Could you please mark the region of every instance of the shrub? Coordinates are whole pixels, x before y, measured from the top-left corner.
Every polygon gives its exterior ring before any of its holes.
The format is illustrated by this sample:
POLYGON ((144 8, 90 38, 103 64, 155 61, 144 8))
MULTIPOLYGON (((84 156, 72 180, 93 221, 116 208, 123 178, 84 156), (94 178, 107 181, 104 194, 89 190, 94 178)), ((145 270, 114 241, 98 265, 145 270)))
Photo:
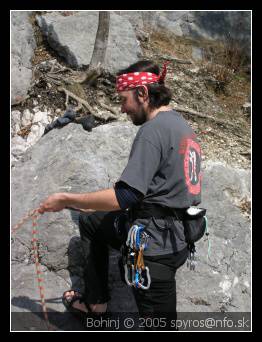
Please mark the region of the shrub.
POLYGON ((215 92, 225 92, 227 87, 232 80, 235 74, 247 70, 247 66, 249 63, 249 56, 248 58, 246 43, 238 39, 232 38, 230 34, 227 34, 221 42, 217 42, 215 46, 213 44, 207 47, 206 47, 204 55, 205 59, 205 65, 204 70, 208 76, 207 79, 209 83, 213 85, 215 92))

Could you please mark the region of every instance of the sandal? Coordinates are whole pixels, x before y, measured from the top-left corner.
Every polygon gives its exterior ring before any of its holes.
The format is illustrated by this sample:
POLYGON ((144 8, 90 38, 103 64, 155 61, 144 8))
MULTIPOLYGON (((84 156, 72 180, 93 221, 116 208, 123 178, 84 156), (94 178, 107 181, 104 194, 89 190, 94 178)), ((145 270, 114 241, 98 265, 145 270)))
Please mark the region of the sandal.
POLYGON ((90 309, 87 305, 87 308, 88 312, 78 309, 74 307, 73 308, 73 303, 78 300, 79 300, 79 303, 83 303, 84 302, 83 295, 75 290, 73 289, 69 289, 63 293, 62 301, 67 310, 72 313, 76 315, 81 318, 85 318, 89 311, 90 313, 90 309), (68 293, 69 292, 74 292, 74 294, 72 296, 68 296, 69 298, 66 297, 66 293, 68 293))

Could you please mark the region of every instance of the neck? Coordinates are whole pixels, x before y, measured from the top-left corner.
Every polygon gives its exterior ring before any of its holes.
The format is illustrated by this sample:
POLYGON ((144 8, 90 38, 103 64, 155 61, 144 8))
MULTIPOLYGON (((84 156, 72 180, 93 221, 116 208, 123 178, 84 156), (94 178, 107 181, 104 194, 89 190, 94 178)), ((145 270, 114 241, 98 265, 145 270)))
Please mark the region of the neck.
POLYGON ((147 121, 152 119, 160 112, 165 111, 169 111, 173 109, 169 106, 162 106, 156 109, 152 109, 154 110, 148 112, 147 117, 147 121))

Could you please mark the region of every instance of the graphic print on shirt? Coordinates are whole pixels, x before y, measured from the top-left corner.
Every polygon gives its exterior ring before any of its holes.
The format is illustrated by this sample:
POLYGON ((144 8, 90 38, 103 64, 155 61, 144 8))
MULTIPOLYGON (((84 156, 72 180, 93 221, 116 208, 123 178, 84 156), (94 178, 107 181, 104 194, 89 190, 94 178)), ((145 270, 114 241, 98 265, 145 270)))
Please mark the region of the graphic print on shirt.
POLYGON ((201 189, 201 174, 200 170, 201 152, 199 144, 190 137, 186 137, 181 141, 179 153, 184 155, 184 174, 186 183, 189 193, 196 195, 200 193, 201 189))

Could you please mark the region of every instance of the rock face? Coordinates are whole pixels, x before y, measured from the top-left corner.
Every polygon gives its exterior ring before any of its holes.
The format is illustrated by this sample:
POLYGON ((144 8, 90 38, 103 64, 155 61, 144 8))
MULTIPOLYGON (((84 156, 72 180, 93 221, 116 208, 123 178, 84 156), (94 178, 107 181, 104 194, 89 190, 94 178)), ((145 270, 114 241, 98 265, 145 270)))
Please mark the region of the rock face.
MULTIPOLYGON (((151 32, 164 32, 170 35, 200 39, 220 39, 230 32, 231 37, 241 39, 241 46, 245 48, 246 53, 250 58, 251 52, 250 45, 251 39, 251 13, 247 11, 219 11, 128 11, 111 11, 110 26, 108 45, 106 53, 105 69, 113 74, 118 70, 124 68, 142 58, 142 52, 138 40, 147 40, 151 32)), ((90 62, 94 45, 98 23, 98 11, 73 11, 66 16, 56 11, 37 16, 37 22, 50 45, 57 54, 63 57, 69 65, 78 68, 87 67, 90 62)), ((32 82, 32 70, 31 61, 36 45, 32 26, 28 17, 34 12, 20 11, 11 11, 11 75, 12 79, 11 86, 11 105, 17 104, 24 100, 32 82)), ((197 60, 202 58, 202 53, 195 46, 192 58, 197 60)))
MULTIPOLYGON (((85 11, 83 12, 74 12, 74 14, 66 17, 58 13, 51 13, 36 17, 37 21, 43 33, 45 34, 50 45, 57 53, 65 58, 69 65, 77 68, 86 66, 90 63, 92 55, 98 24, 98 12, 91 12, 85 11)), ((113 73, 122 68, 126 67, 130 64, 136 62, 141 54, 140 48, 131 24, 123 18, 112 12, 111 11, 108 44, 106 54, 105 69, 113 73)))
POLYGON ((245 170, 237 170, 216 162, 208 162, 204 168, 203 193, 201 206, 207 208, 208 218, 208 224, 211 238, 210 241, 210 260, 207 259, 208 251, 208 243, 202 239, 197 245, 198 256, 200 261, 195 272, 192 272, 185 268, 178 270, 177 278, 178 290, 178 306, 181 310, 190 312, 195 311, 225 311, 238 312, 250 311, 250 283, 251 279, 250 272, 250 251, 251 247, 250 236, 250 222, 242 216, 236 204, 240 198, 250 197, 250 173, 245 170))
MULTIPOLYGON (((243 170, 236 170, 211 161, 204 165, 203 192, 203 200, 201 206, 207 208, 211 247, 209 259, 207 259, 208 245, 204 238, 197 244, 198 260, 196 271, 191 271, 184 265, 177 271, 178 312, 218 312, 222 311, 245 312, 250 311, 250 223, 242 214, 236 204, 238 200, 250 195, 250 172, 243 170)), ((88 192, 111 187, 120 175, 126 164, 132 141, 138 128, 129 123, 116 122, 94 128, 92 132, 85 131, 82 126, 72 123, 58 130, 53 130, 39 140, 34 146, 27 149, 22 159, 17 162, 12 170, 12 226, 18 222, 28 211, 35 208, 50 194, 57 192, 88 192)), ((64 312, 60 297, 65 290, 73 286, 82 289, 83 261, 78 226, 78 213, 67 210, 56 213, 46 213, 39 219, 39 242, 40 260, 44 274, 48 312, 64 312)), ((12 312, 41 312, 41 306, 38 299, 37 288, 31 254, 31 223, 27 222, 12 238, 12 312)), ((119 253, 111 250, 110 259, 110 274, 109 278, 112 297, 109 307, 110 312, 132 312, 137 310, 131 289, 121 282, 117 265, 119 253)), ((78 330, 73 319, 61 314, 56 326, 57 330, 78 330)), ((13 329, 18 330, 22 317, 16 316, 13 329)), ((24 330, 29 330, 28 323, 24 323, 24 330)))
POLYGON ((242 40, 245 39, 246 43, 250 45, 251 23, 251 12, 245 11, 119 11, 118 14, 128 19, 132 24, 136 31, 141 31, 146 30, 150 32, 155 32, 164 31, 182 37, 214 39, 219 39, 230 32, 231 36, 242 40))
POLYGON ((46 125, 51 122, 50 111, 39 111, 39 108, 35 107, 32 113, 28 108, 22 112, 16 110, 11 112, 11 137, 12 135, 11 144, 11 157, 12 161, 11 165, 21 157, 26 150, 28 148, 34 144, 40 139, 44 132, 46 125), (26 138, 23 138, 17 134, 20 130, 28 128, 30 126, 30 132, 26 138))
POLYGON ((28 89, 31 83, 32 73, 31 59, 33 55, 36 46, 31 23, 29 22, 29 18, 30 12, 14 11, 11 14, 11 76, 12 80, 11 87, 11 105, 19 103, 24 100, 27 94, 28 89))
MULTIPOLYGON (((29 208, 36 208, 42 200, 51 193, 68 191, 79 192, 93 191, 110 187, 116 181, 125 165, 131 145, 132 138, 137 128, 128 123, 124 124, 117 123, 98 127, 90 133, 84 130, 81 125, 71 124, 61 129, 53 130, 39 140, 33 147, 28 149, 20 160, 13 166, 12 179, 12 224, 17 223, 19 219, 27 213, 29 208)), ((48 300, 59 296, 73 285, 81 289, 83 285, 81 280, 83 261, 81 250, 78 226, 78 217, 77 213, 65 210, 51 215, 43 215, 39 221, 39 246, 40 256, 45 282, 47 305, 49 307, 48 300)), ((32 223, 28 222, 15 234, 12 246, 13 273, 12 284, 12 312, 28 312, 32 311, 41 312, 41 305, 36 301, 37 287, 30 252, 32 223), (36 290, 31 290, 35 286, 36 290)), ((118 254, 111 252, 110 261, 110 284, 114 298, 108 309, 115 311, 135 311, 136 307, 131 289, 127 288, 121 281, 117 266, 118 254)), ((67 316, 60 316, 59 329, 64 326, 67 330, 73 327, 71 322, 66 324, 67 316)), ((58 303, 50 308, 50 312, 64 312, 60 297, 58 303)), ((14 329, 18 327, 24 317, 15 315, 14 320, 14 329)), ((29 326, 25 323, 28 331, 29 326)))

